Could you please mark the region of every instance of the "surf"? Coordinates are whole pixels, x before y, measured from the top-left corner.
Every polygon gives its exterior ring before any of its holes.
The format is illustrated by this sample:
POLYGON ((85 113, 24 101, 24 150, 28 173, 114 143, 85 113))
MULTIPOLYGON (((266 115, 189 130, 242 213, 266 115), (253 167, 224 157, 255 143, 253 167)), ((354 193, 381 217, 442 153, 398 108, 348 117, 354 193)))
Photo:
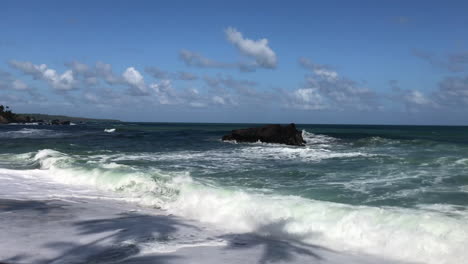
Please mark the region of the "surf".
MULTIPOLYGON (((38 169, 20 171, 23 173, 51 179, 62 184, 92 188, 113 193, 129 202, 162 209, 174 214, 212 224, 232 232, 251 232, 264 236, 269 236, 282 239, 291 239, 357 254, 368 254, 381 256, 392 259, 430 263, 462 263, 468 256, 464 247, 468 242, 468 229, 466 225, 468 218, 468 208, 458 207, 456 214, 449 215, 444 211, 433 207, 405 208, 385 206, 375 207, 344 204, 304 198, 299 196, 257 192, 238 187, 223 187, 212 182, 193 178, 189 171, 168 172, 153 168, 142 168, 117 163, 109 159, 88 159, 78 155, 70 155, 51 149, 19 155, 15 158, 37 163, 38 169)), ((0 173, 7 174, 14 170, 1 169, 0 173)))

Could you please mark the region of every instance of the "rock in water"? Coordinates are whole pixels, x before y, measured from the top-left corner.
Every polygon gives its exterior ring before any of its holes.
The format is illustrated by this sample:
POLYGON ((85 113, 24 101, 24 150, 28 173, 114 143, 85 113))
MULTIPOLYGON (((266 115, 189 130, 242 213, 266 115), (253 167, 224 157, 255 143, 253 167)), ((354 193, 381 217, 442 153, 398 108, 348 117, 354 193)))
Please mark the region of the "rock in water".
POLYGON ((222 140, 234 140, 238 142, 256 142, 258 141, 266 143, 276 143, 289 145, 304 146, 306 142, 302 139, 302 132, 297 130, 295 124, 293 123, 285 126, 277 125, 268 125, 261 127, 242 129, 234 130, 228 135, 223 136, 222 140))

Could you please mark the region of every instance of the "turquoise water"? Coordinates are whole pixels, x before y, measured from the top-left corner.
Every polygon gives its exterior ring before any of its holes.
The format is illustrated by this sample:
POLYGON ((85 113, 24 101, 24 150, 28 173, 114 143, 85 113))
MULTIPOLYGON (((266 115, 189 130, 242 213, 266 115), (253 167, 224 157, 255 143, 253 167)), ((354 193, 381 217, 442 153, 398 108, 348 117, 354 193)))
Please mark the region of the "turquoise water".
POLYGON ((155 123, 109 123, 68 126, 24 126, 16 125, 0 126, 0 167, 5 172, 16 170, 30 171, 40 169, 61 182, 112 191, 144 206, 155 206, 188 217, 221 225, 229 229, 253 231, 261 225, 279 221, 288 221, 285 232, 325 246, 354 250, 407 260, 434 263, 452 263, 453 257, 465 257, 464 246, 468 240, 468 127, 415 126, 321 125, 298 125, 308 145, 299 147, 260 143, 242 144, 220 141, 221 137, 233 129, 255 126, 251 124, 177 124, 155 123), (306 237, 311 232, 322 235, 306 237))

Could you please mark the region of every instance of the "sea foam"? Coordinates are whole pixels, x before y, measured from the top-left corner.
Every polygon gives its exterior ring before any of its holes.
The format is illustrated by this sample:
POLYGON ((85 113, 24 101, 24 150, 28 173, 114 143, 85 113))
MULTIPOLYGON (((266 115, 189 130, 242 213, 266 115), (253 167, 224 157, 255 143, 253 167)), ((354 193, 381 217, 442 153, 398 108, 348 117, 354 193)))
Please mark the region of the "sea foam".
POLYGON ((217 225, 225 229, 237 232, 252 232, 262 235, 303 241, 332 249, 377 255, 392 259, 429 263, 463 263, 468 257, 465 247, 468 243, 468 212, 461 210, 456 214, 448 216, 445 210, 421 208, 409 208, 356 206, 309 199, 293 196, 256 193, 234 188, 224 188, 214 185, 208 185, 191 177, 189 172, 168 173, 155 169, 144 170, 121 164, 115 165, 107 159, 103 162, 84 165, 75 162, 76 157, 68 155, 52 150, 41 150, 32 157, 40 166, 43 171, 42 177, 48 177, 64 184, 91 186, 101 190, 112 191, 130 202, 135 202, 147 206, 156 206, 178 215, 217 225))

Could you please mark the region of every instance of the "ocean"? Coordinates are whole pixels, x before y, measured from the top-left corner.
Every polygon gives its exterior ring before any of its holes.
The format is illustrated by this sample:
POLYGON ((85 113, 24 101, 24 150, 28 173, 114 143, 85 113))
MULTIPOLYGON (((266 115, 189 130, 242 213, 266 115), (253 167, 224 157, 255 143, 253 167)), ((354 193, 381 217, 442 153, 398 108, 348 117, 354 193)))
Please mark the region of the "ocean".
MULTIPOLYGON (((36 180, 44 178, 63 185, 108 192, 138 206, 157 208, 178 216, 214 225, 232 232, 252 232, 281 239, 290 239, 321 246, 334 250, 373 255, 413 263, 463 263, 468 257, 468 127, 427 126, 333 125, 297 125, 307 143, 305 147, 288 146, 276 144, 223 142, 220 138, 234 129, 257 126, 253 124, 130 123, 112 123, 79 124, 71 126, 7 125, 0 126, 0 175, 28 175, 36 180)), ((15 189, 1 184, 3 194, 15 189)))

